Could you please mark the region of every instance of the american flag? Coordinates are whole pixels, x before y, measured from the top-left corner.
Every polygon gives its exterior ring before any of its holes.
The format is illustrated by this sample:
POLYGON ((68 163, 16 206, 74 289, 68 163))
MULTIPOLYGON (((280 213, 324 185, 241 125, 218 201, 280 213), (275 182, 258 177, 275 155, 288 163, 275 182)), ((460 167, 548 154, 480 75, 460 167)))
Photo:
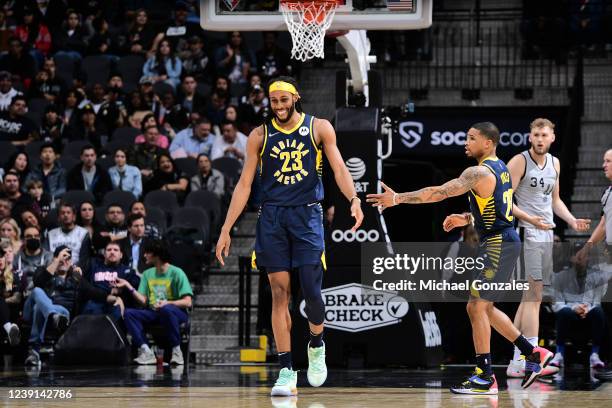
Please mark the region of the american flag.
POLYGON ((413 11, 413 0, 387 0, 387 7, 389 10, 396 11, 413 11))

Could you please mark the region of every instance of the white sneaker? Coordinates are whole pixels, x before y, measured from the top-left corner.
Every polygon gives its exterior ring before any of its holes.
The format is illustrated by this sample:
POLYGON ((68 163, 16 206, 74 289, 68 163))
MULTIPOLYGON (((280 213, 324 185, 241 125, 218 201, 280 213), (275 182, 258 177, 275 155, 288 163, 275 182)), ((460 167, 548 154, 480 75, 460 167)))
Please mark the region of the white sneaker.
POLYGON ((523 360, 515 361, 517 360, 511 360, 508 366, 506 371, 507 377, 512 378, 523 378, 525 373, 525 361, 523 360))
POLYGON ((283 396, 287 397, 290 396, 297 395, 297 371, 294 371, 287 368, 282 368, 279 373, 279 376, 276 382, 271 391, 271 396, 283 396))
POLYGON ((277 408, 297 408, 297 397, 295 396, 284 397, 280 397, 276 396, 278 397, 271 397, 271 399, 272 407, 277 408))
POLYGON ((307 349, 308 359, 309 363, 307 373, 307 378, 310 385, 314 387, 318 387, 322 385, 325 381, 327 376, 327 371, 325 359, 325 343, 321 347, 315 348, 311 348, 309 345, 307 349))
POLYGON ((181 349, 180 346, 177 346, 172 349, 172 355, 171 362, 169 363, 176 365, 183 365, 184 363, 183 354, 181 349))
POLYGON ((591 368, 604 368, 605 366, 604 362, 601 360, 598 353, 591 353, 590 358, 590 364, 591 368))
POLYGON ((141 365, 156 365, 157 362, 156 357, 153 351, 149 348, 145 348, 141 347, 139 350, 138 356, 134 359, 134 362, 141 365))
POLYGON ((9 343, 11 346, 15 346, 19 344, 21 339, 19 327, 16 324, 12 323, 11 324, 10 328, 8 332, 8 337, 9 343))

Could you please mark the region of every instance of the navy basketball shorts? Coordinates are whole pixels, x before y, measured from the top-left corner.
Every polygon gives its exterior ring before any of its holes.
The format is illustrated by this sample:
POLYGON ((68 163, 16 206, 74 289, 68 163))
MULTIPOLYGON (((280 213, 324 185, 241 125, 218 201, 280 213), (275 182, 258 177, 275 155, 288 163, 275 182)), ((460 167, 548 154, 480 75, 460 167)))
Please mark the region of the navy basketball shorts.
POLYGON ((305 265, 318 265, 322 260, 324 249, 323 211, 321 204, 316 202, 310 204, 295 206, 279 206, 264 204, 260 210, 256 230, 255 254, 257 267, 265 268, 267 273, 285 271, 305 265))
POLYGON ((503 301, 508 294, 507 290, 499 290, 497 284, 510 283, 521 251, 521 244, 519 236, 514 228, 508 228, 501 231, 481 237, 481 242, 479 247, 478 256, 484 258, 484 268, 475 272, 472 282, 470 293, 472 297, 479 298, 493 302, 503 301), (477 280, 480 289, 474 288, 477 280))

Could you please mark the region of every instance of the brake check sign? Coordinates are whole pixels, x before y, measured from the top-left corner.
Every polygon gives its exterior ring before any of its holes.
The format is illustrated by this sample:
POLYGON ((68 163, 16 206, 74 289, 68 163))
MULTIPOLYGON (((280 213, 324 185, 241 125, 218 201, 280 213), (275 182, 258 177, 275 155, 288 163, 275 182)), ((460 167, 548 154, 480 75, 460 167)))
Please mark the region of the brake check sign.
MULTIPOLYGON (((372 287, 353 283, 321 290, 325 306, 325 327, 350 332, 358 332, 400 323, 409 310, 409 304, 405 299, 394 292, 374 290, 372 287)), ((300 312, 306 319, 305 301, 301 301, 300 306, 300 312)))

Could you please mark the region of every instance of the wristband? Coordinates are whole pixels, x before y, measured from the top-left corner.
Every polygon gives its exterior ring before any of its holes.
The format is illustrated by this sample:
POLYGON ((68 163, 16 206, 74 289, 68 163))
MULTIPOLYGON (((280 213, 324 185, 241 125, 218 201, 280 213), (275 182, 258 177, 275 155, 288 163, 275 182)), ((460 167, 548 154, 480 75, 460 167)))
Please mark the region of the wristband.
POLYGON ((350 198, 349 202, 350 202, 351 205, 353 203, 351 202, 355 199, 359 200, 360 201, 361 201, 359 197, 356 195, 354 195, 354 196, 350 198))

